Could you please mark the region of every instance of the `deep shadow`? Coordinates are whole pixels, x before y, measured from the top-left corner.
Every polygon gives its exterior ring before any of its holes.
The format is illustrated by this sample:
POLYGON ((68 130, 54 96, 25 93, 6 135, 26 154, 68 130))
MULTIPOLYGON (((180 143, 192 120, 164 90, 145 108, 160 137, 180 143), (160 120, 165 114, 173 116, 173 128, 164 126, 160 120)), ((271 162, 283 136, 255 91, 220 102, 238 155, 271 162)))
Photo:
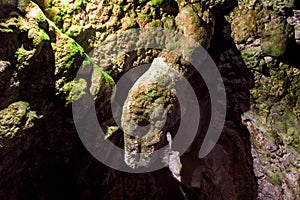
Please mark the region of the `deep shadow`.
MULTIPOLYGON (((208 51, 218 67, 222 76, 226 91, 227 97, 227 114, 224 128, 217 144, 210 154, 200 160, 197 155, 205 134, 208 121, 207 118, 200 122, 200 128, 198 136, 194 142, 190 152, 185 153, 182 157, 183 167, 182 173, 183 179, 183 187, 188 199, 227 199, 231 198, 242 199, 256 199, 257 195, 257 181, 254 173, 249 130, 241 123, 241 114, 250 108, 250 89, 254 87, 254 76, 247 67, 231 36, 231 30, 230 25, 222 16, 216 19, 215 33, 208 51), (228 196, 231 192, 234 187, 236 196, 228 196), (222 165, 215 164, 219 162, 224 163, 222 165), (195 177, 196 173, 199 177, 199 180, 195 177), (223 155, 223 151, 229 153, 223 155), (239 177, 237 180, 233 177, 239 177)), ((203 98, 206 94, 205 88, 198 86, 197 94, 203 98)), ((209 107, 209 103, 206 99, 204 108, 209 107)), ((209 118, 209 115, 204 110, 205 116, 209 118)))

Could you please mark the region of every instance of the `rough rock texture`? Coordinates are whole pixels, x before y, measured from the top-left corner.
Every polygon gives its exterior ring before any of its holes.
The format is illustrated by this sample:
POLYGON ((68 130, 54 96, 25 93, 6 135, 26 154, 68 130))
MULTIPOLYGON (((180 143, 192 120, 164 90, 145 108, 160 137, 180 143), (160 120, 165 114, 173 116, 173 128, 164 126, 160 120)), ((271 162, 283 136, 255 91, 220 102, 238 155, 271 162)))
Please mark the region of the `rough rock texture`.
POLYGON ((298 1, 250 1, 240 2, 229 17, 233 31, 233 37, 238 46, 244 60, 255 76, 255 87, 252 91, 251 108, 243 117, 244 122, 247 126, 251 133, 252 151, 254 162, 255 173, 258 179, 258 199, 299 199, 300 177, 299 158, 300 160, 299 143, 300 135, 299 122, 299 81, 300 75, 299 66, 299 5, 298 1))
MULTIPOLYGON (((231 0, 203 1, 119 0, 80 0, 68 1, 64 0, 36 1, 23 0, 19 1, 0 0, 0 177, 0 199, 257 199, 297 199, 299 195, 299 91, 299 62, 298 58, 300 32, 299 3, 295 0, 251 0, 235 2, 231 0), (79 122, 88 127, 92 125, 82 116, 73 120, 71 103, 78 100, 86 110, 91 109, 84 104, 86 94, 94 95, 98 119, 110 140, 119 147, 124 147, 124 134, 112 119, 109 105, 113 86, 125 72, 134 67, 151 62, 159 55, 163 55, 180 70, 187 64, 180 58, 173 57, 168 51, 172 51, 172 47, 164 51, 149 49, 133 51, 114 60, 110 57, 113 53, 103 55, 97 51, 98 60, 89 59, 88 53, 107 38, 113 41, 116 33, 139 27, 161 27, 181 32, 199 42, 207 49, 220 70, 225 86, 227 97, 227 113, 225 125, 220 139, 209 155, 202 159, 198 159, 198 153, 209 123, 207 116, 210 112, 210 103, 208 91, 200 75, 195 73, 188 76, 200 101, 201 119, 197 137, 189 149, 182 157, 181 183, 176 180, 167 168, 144 174, 133 174, 120 172, 106 167, 91 156, 81 143, 73 121, 79 122), (76 73, 80 66, 85 66, 87 74, 93 77, 91 84, 83 77, 76 78, 76 73), (250 103, 250 90, 253 86, 252 97, 250 103), (251 110, 242 117, 243 113, 249 110, 251 105, 251 110)), ((136 41, 128 39, 128 47, 136 41)), ((140 119, 140 113, 136 112, 136 119, 140 119)), ((122 157, 114 159, 122 161, 122 157)), ((107 151, 108 156, 114 157, 107 151)))

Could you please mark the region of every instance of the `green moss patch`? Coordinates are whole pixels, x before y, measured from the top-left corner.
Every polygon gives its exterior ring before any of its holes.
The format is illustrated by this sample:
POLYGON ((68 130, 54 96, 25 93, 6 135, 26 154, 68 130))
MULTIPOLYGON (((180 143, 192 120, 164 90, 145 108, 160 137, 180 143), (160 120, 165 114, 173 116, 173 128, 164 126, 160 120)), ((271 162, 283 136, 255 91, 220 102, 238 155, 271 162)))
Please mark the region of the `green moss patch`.
POLYGON ((164 0, 151 0, 152 5, 156 6, 162 4, 164 0))
POLYGON ((21 101, 13 103, 6 108, 0 111, 0 139, 7 137, 8 138, 12 138, 16 136, 19 132, 21 135, 22 131, 23 131, 33 127, 34 125, 35 120, 36 120, 42 117, 43 116, 38 116, 35 111, 31 111, 30 108, 29 103, 21 101))

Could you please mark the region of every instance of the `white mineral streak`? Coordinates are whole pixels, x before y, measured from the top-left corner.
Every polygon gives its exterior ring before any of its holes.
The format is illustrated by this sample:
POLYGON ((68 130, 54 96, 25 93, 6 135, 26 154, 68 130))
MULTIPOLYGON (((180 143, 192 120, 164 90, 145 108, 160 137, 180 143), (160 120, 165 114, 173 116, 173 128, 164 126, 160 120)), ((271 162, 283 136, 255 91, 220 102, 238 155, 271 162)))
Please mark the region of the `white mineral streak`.
POLYGON ((169 148, 168 148, 163 156, 163 163, 167 166, 168 166, 170 170, 172 173, 173 177, 177 179, 180 183, 181 181, 181 179, 180 172, 182 168, 182 165, 180 161, 179 152, 177 151, 173 151, 172 148, 172 138, 170 133, 168 131, 167 136, 167 140, 169 143, 169 148))

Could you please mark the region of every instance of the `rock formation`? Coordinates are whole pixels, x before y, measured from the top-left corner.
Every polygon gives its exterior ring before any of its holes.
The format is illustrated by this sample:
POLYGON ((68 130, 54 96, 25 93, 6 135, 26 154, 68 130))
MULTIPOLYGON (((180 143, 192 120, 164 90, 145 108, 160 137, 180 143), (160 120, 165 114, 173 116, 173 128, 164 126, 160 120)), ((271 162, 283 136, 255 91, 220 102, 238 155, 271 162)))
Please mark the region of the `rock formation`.
MULTIPOLYGON (((0 186, 0 199, 246 199, 297 199, 300 195, 300 135, 300 101, 299 96, 300 62, 297 57, 300 47, 300 6, 298 0, 218 0, 214 1, 158 0, 141 0, 137 1, 125 0, 51 0, 47 1, 37 0, 0 0, 0 186), (165 57, 174 69, 186 76, 194 89, 199 101, 201 115, 197 135, 192 145, 180 158, 182 165, 180 183, 167 167, 153 172, 137 174, 121 172, 110 168, 96 160, 84 147, 78 135, 74 123, 80 123, 87 129, 94 125, 83 115, 73 119, 72 103, 77 102, 86 110, 95 109, 99 121, 108 139, 122 149, 128 142, 130 138, 120 129, 112 118, 110 102, 114 86, 124 73, 140 65, 150 63, 157 57, 165 57), (113 47, 107 47, 107 55, 95 48, 105 41, 115 41, 116 35, 132 28, 158 27, 177 31, 199 42, 208 52, 219 69, 225 86, 227 101, 227 110, 225 123, 221 136, 213 149, 206 157, 199 159, 198 153, 208 128, 211 103, 208 90, 201 76, 197 73, 189 73, 188 63, 170 53, 176 45, 163 50, 149 49, 139 49, 113 59, 113 47), (93 77, 92 82, 76 75, 80 67, 86 68, 86 73, 93 77), (86 107, 85 100, 88 93, 94 95, 95 108, 86 107), (91 51, 98 59, 90 57, 91 51)), ((146 85, 147 93, 136 93, 132 96, 145 104, 136 105, 131 113, 137 123, 147 123, 149 116, 142 117, 149 98, 152 103, 157 100, 156 96, 169 96, 163 100, 166 106, 175 102, 170 92, 156 85, 146 85), (147 102, 141 94, 148 95, 147 102)), ((169 128, 157 138, 160 143, 155 148, 168 144, 165 134, 172 129, 176 130, 176 115, 169 124, 169 128)), ((135 44, 135 39, 129 39, 121 43, 129 46, 135 44)), ((107 156, 113 157, 107 149, 107 156)), ((123 158, 114 158, 122 162, 123 158)))

